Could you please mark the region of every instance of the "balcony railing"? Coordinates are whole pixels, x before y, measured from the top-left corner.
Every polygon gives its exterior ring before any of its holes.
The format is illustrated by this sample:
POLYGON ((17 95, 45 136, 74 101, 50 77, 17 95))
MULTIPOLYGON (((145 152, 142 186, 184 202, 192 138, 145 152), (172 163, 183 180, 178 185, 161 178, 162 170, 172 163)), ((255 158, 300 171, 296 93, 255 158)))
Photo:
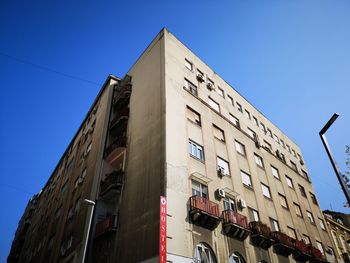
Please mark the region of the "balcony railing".
POLYGON ((227 223, 236 224, 246 229, 248 229, 249 228, 248 223, 247 217, 231 210, 224 210, 223 213, 224 223, 227 223))
POLYGON ((106 193, 113 189, 116 190, 120 190, 121 187, 123 183, 123 176, 124 172, 121 170, 117 170, 119 171, 114 171, 106 176, 106 177, 100 184, 100 196, 102 196, 106 195, 106 193))
POLYGON ((295 248, 295 250, 293 253, 294 258, 298 261, 303 262, 304 262, 310 259, 311 255, 310 253, 310 249, 309 245, 308 245, 302 240, 296 240, 294 244, 295 248))
POLYGON ((231 210, 226 210, 222 212, 223 221, 223 225, 224 233, 228 236, 244 241, 249 234, 250 233, 248 223, 246 216, 240 214, 231 210))
POLYGON ((257 246, 261 247, 265 249, 266 249, 272 246, 273 240, 271 237, 271 229, 265 224, 259 221, 249 222, 249 227, 252 233, 251 234, 252 241, 255 246, 257 246))
POLYGON ((200 210, 214 216, 219 217, 219 205, 214 202, 213 202, 206 198, 198 196, 192 196, 190 199, 190 204, 191 210, 196 209, 200 210))
POLYGON ((118 230, 117 229, 117 217, 116 215, 113 215, 109 216, 102 221, 101 221, 96 224, 95 233, 95 237, 98 237, 107 232, 114 231, 118 230))
POLYGON ((310 250, 312 258, 310 261, 315 262, 324 262, 326 261, 324 256, 321 251, 317 248, 312 246, 310 246, 310 250))
POLYGON ((112 120, 110 124, 110 128, 112 128, 119 122, 123 119, 128 119, 129 115, 129 107, 124 107, 122 110, 118 111, 117 112, 115 116, 112 120))
POLYGON ((105 156, 107 156, 112 153, 115 149, 120 148, 125 148, 126 146, 127 140, 126 136, 119 136, 106 148, 105 152, 105 156))
POLYGON ((132 89, 132 85, 129 83, 128 83, 123 86, 115 90, 115 91, 113 99, 113 104, 117 103, 121 98, 125 98, 129 96, 131 92, 132 89))
POLYGON ((289 256, 294 250, 295 245, 294 244, 295 240, 289 236, 279 231, 275 231, 271 233, 272 240, 273 238, 275 242, 274 246, 276 253, 286 256, 289 256))
POLYGON ((212 230, 212 229, 216 228, 220 221, 219 208, 218 204, 215 203, 211 201, 206 198, 198 196, 192 196, 189 203, 190 207, 190 211, 189 212, 191 217, 192 223, 194 223, 203 227, 205 227, 212 230))

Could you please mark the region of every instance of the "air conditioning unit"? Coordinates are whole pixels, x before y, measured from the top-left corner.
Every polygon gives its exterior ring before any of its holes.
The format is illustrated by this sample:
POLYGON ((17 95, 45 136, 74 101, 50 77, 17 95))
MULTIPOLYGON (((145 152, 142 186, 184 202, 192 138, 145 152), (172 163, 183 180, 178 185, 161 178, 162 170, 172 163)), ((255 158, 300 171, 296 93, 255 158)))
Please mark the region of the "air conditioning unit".
POLYGON ((203 74, 199 73, 197 75, 197 80, 200 82, 204 82, 204 78, 203 74))
POLYGON ((218 189, 215 191, 215 195, 218 199, 225 198, 226 194, 225 196, 225 191, 222 189, 218 189))
POLYGON ((246 201, 244 199, 240 199, 239 201, 239 205, 241 210, 247 207, 246 201))
POLYGON ((209 82, 207 83, 207 87, 209 90, 213 90, 214 88, 213 84, 209 82))
POLYGON ((219 177, 224 177, 226 174, 225 169, 219 166, 218 165, 217 172, 219 177))

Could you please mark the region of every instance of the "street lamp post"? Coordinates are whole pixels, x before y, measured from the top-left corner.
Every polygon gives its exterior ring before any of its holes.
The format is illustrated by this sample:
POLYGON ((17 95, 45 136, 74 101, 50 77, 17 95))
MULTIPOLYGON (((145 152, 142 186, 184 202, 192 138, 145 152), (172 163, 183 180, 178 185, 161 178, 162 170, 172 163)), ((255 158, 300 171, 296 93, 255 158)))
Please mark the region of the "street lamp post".
POLYGON ((84 199, 84 202, 88 204, 91 209, 89 217, 88 228, 84 244, 83 249, 83 251, 81 263, 84 263, 85 261, 87 247, 89 239, 90 230, 93 217, 94 210, 95 206, 95 202, 87 199, 84 199))
POLYGON ((321 130, 319 133, 320 136, 323 144, 326 150, 328 156, 330 160, 339 182, 346 197, 348 205, 349 203, 350 205, 350 196, 349 187, 348 189, 347 183, 341 173, 336 163, 332 153, 331 151, 325 135, 326 132, 329 128, 339 116, 338 112, 333 114, 333 115, 323 128, 321 130))

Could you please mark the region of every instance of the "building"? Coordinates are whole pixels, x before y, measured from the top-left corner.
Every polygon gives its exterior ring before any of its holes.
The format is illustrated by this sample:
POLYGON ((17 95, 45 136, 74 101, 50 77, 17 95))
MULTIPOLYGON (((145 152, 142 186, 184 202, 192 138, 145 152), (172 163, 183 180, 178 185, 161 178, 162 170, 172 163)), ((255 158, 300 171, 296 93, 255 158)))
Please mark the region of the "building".
POLYGON ((85 119, 44 187, 36 199, 35 212, 31 218, 28 230, 20 237, 24 239, 22 248, 15 259, 8 262, 81 262, 86 236, 90 233, 87 252, 87 262, 166 262, 158 257, 166 252, 167 262, 307 262, 337 262, 332 253, 332 244, 299 147, 167 30, 163 29, 156 37, 122 79, 110 76, 106 81, 85 119), (160 237, 165 222, 161 219, 160 196, 166 197, 166 238, 160 237), (81 201, 85 199, 94 200, 96 204, 90 230, 88 225, 92 207, 81 201))
POLYGON ((335 254, 339 262, 350 263, 349 253, 350 254, 349 244, 350 240, 350 215, 332 211, 328 210, 323 211, 325 219, 326 224, 328 228, 329 234, 332 238, 333 246, 335 249, 335 254))

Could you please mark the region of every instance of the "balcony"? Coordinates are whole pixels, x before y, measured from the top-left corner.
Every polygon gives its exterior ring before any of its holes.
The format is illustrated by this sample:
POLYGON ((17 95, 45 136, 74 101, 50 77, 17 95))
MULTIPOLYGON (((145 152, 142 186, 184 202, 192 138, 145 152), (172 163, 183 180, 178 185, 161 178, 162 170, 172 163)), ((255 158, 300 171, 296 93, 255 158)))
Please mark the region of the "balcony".
POLYGON ((228 236, 242 241, 246 239, 249 234, 250 233, 247 219, 245 216, 231 210, 226 210, 222 212, 223 222, 223 227, 224 233, 228 236))
POLYGON ((294 239, 287 235, 279 231, 275 231, 271 233, 271 237, 273 238, 275 242, 274 245, 273 244, 276 253, 287 257, 294 251, 294 239))
POLYGON ((268 249, 273 244, 273 240, 271 237, 271 229, 265 224, 259 221, 254 221, 256 222, 250 222, 249 225, 251 232, 251 237, 253 245, 260 247, 264 249, 268 249))
POLYGON ((107 217, 102 221, 101 221, 96 224, 95 233, 95 238, 96 238, 106 233, 111 232, 115 232, 117 229, 117 217, 116 215, 112 215, 107 217))
POLYGON ((319 249, 312 246, 309 246, 310 252, 311 252, 311 256, 310 263, 322 263, 327 262, 324 256, 319 249))
POLYGON ((219 205, 203 197, 197 196, 191 196, 189 202, 190 200, 190 208, 189 215, 192 223, 208 229, 212 230, 216 228, 220 222, 219 211, 219 205))
POLYGON ((125 85, 120 87, 114 91, 113 104, 119 103, 118 102, 122 99, 129 98, 129 97, 131 93, 132 87, 131 83, 126 83, 125 85))
POLYGON ((127 106, 122 109, 116 112, 115 116, 110 123, 110 129, 112 129, 119 123, 124 120, 128 120, 129 116, 129 106, 128 108, 127 106))
POLYGON ((126 136, 119 136, 106 148, 105 153, 105 157, 107 157, 113 153, 119 154, 122 149, 126 148, 127 139, 126 136))
POLYGON ((122 186, 123 182, 123 178, 124 172, 121 170, 117 170, 119 171, 114 171, 106 176, 106 177, 100 184, 100 197, 107 200, 110 199, 117 194, 120 193, 122 186))
POLYGON ((309 247, 304 241, 300 240, 296 240, 294 246, 295 244, 295 250, 293 253, 294 258, 298 261, 301 262, 305 262, 309 260, 311 256, 309 247))

